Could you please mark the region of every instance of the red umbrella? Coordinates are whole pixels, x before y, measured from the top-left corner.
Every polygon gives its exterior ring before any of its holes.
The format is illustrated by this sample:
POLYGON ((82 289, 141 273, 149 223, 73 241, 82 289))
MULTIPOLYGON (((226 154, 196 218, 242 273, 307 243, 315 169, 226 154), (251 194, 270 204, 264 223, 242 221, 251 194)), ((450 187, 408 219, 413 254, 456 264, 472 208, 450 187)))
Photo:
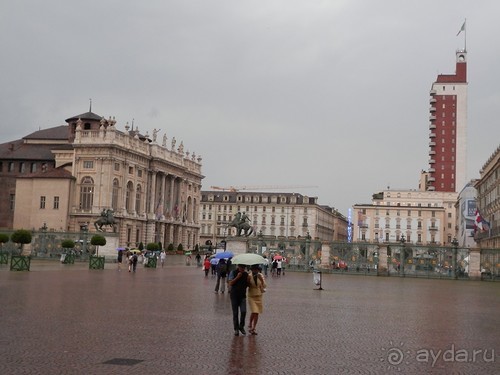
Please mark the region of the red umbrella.
POLYGON ((277 260, 281 260, 284 258, 280 255, 275 255, 273 259, 274 261, 274 259, 277 260))

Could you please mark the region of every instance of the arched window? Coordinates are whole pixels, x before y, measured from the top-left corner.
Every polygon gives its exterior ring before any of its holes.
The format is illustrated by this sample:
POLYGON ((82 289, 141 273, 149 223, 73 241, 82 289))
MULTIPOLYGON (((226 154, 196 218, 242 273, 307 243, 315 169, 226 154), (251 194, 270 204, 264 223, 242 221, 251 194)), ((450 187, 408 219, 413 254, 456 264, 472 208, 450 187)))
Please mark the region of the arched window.
POLYGON ((92 178, 87 176, 82 179, 80 189, 80 209, 85 210, 92 210, 93 200, 94 182, 92 178))
POLYGON ((127 184, 126 197, 126 210, 129 212, 133 211, 132 210, 132 201, 134 189, 133 188, 133 184, 130 180, 127 184))
POLYGON ((112 196, 112 203, 111 205, 114 211, 116 211, 118 210, 118 206, 119 188, 119 184, 118 179, 115 178, 113 181, 112 196))
POLYGON ((138 184, 136 189, 135 206, 135 210, 138 215, 141 211, 141 200, 142 198, 141 185, 138 184))

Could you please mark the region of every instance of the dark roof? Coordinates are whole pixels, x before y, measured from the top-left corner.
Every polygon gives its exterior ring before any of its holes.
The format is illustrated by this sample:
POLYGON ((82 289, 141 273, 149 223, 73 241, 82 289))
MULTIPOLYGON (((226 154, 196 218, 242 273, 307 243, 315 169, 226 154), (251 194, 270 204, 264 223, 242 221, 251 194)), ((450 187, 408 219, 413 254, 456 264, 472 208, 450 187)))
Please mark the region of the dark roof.
POLYGON ((61 178, 68 179, 74 179, 75 177, 67 170, 62 167, 58 167, 60 168, 53 169, 46 171, 40 171, 42 170, 32 173, 18 175, 17 178, 48 178, 63 179, 61 178))
POLYGON ((87 120, 95 120, 100 121, 103 117, 96 114, 92 112, 87 112, 82 114, 71 117, 65 120, 68 123, 81 119, 82 121, 87 120))
POLYGON ((57 146, 48 144, 27 144, 20 140, 15 141, 3 144, 0 144, 0 160, 38 160, 43 161, 54 160, 54 156, 50 150, 57 148, 57 146))
POLYGON ((68 140, 68 125, 61 125, 55 127, 39 130, 22 138, 25 139, 30 139, 51 140, 68 140))

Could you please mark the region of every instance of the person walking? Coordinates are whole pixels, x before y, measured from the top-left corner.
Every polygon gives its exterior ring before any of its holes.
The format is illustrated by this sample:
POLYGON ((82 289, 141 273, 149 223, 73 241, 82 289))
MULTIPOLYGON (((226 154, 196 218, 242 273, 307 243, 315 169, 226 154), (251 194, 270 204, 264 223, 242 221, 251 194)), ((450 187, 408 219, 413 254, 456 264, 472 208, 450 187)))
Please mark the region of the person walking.
POLYGON ((217 269, 217 280, 215 288, 215 293, 218 293, 220 288, 220 292, 223 293, 225 292, 225 285, 227 273, 227 264, 225 259, 221 259, 218 264, 217 269))
POLYGON ((118 250, 117 260, 118 266, 118 270, 121 271, 121 266, 123 259, 123 250, 118 250))
POLYGON ((264 277, 261 272, 261 268, 257 265, 251 265, 251 272, 248 276, 248 299, 249 305, 251 312, 250 316, 248 329, 250 334, 257 335, 257 332, 255 331, 256 327, 259 317, 263 310, 263 303, 262 296, 265 291, 266 285, 264 277))
POLYGON ((207 277, 209 272, 211 268, 211 266, 210 259, 207 257, 206 256, 203 264, 203 268, 205 275, 205 277, 207 277))
MULTIPOLYGON (((131 257, 132 259, 132 268, 133 272, 136 272, 137 262, 138 264, 138 258, 137 254, 134 253, 131 257)), ((129 271, 130 273, 130 268, 129 271)))
POLYGON ((280 277, 282 272, 282 258, 279 258, 277 261, 277 277, 280 277))
POLYGON ((231 286, 230 293, 231 304, 233 315, 234 336, 239 336, 240 331, 244 335, 246 335, 245 327, 246 309, 246 291, 248 284, 248 274, 245 265, 239 264, 233 272, 232 279, 227 283, 231 286))
POLYGON ((166 252, 164 250, 160 253, 160 257, 161 267, 163 268, 165 263, 166 257, 166 252))
POLYGON ((263 265, 264 275, 266 278, 268 275, 269 261, 266 255, 262 256, 264 257, 264 261, 263 265))

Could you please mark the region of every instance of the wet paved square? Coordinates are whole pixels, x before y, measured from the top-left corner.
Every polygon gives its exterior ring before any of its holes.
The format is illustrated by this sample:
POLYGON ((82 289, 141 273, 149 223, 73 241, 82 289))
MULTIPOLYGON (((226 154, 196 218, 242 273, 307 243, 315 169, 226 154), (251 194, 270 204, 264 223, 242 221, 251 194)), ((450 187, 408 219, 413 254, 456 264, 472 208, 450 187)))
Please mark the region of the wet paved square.
POLYGON ((322 291, 315 290, 312 274, 287 272, 282 278, 268 278, 268 290, 264 297, 265 307, 257 328, 258 336, 233 337, 231 309, 228 294, 214 294, 215 278, 205 278, 200 268, 183 266, 182 262, 169 257, 165 269, 146 269, 140 266, 135 274, 117 270, 115 264, 106 264, 105 270, 89 270, 86 264, 63 265, 57 262, 33 261, 31 272, 11 272, 6 265, 0 267, 1 324, 0 349, 0 374, 338 374, 433 373, 500 374, 500 283, 338 275, 323 275, 322 291))

